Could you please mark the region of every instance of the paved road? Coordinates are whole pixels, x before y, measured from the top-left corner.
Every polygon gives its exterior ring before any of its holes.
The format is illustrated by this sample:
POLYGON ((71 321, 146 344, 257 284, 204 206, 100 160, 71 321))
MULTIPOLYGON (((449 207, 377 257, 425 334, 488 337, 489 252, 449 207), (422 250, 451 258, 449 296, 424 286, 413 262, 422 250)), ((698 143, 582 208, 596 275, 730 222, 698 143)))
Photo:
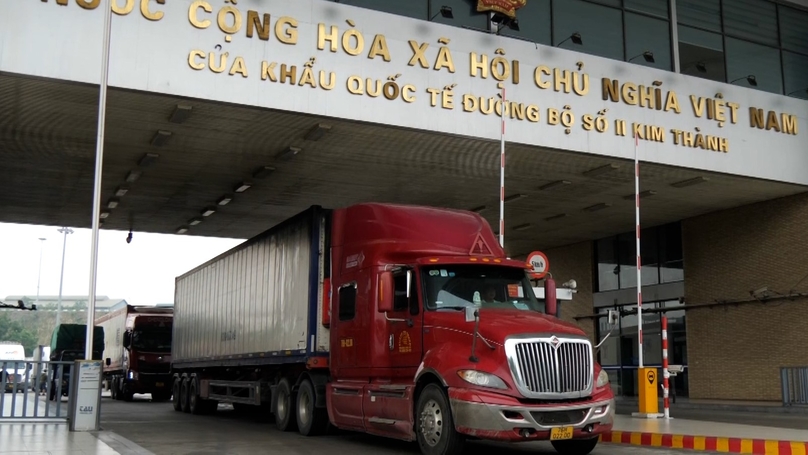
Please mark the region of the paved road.
MULTIPOLYGON (((151 403, 146 394, 141 400, 138 394, 136 402, 129 403, 103 398, 101 413, 102 428, 116 433, 158 455, 217 455, 221 454, 234 455, 277 453, 293 455, 336 454, 343 455, 382 454, 419 455, 417 445, 349 432, 335 432, 326 436, 307 438, 295 433, 285 433, 278 431, 272 423, 260 422, 237 414, 229 406, 221 405, 216 415, 198 416, 175 412, 170 403, 151 403)), ((556 453, 548 443, 513 444, 471 443, 464 453, 470 455, 487 455, 496 450, 498 455, 521 454, 551 455, 556 453)), ((594 455, 661 455, 680 454, 685 452, 604 444, 595 450, 594 455)))

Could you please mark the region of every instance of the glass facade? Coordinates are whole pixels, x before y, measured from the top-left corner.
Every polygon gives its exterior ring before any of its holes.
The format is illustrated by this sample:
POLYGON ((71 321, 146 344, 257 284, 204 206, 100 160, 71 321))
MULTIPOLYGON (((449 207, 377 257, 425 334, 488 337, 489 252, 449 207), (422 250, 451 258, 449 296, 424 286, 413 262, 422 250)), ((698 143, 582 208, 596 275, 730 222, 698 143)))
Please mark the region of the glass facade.
MULTIPOLYGON (((675 282, 684 280, 682 243, 681 242, 681 226, 679 222, 642 230, 640 237, 642 261, 641 279, 644 286, 675 282)), ((599 292, 635 288, 637 284, 636 269, 636 242, 634 231, 595 241, 595 268, 594 275, 596 279, 595 289, 599 292)))
MULTIPOLYGON (((721 82, 725 82, 808 100, 808 11, 766 0, 531 0, 518 13, 519 30, 504 28, 501 34, 541 44, 572 49, 599 56, 667 70, 674 70, 674 41, 679 53, 679 71, 684 74, 721 82), (671 25, 671 1, 675 2, 677 21, 671 25), (576 44, 569 37, 575 33, 580 34, 581 44, 576 44)), ((477 0, 338 0, 342 3, 440 23, 483 31, 490 30, 487 14, 476 12, 477 0), (451 7, 453 17, 443 17, 441 7, 451 7)))

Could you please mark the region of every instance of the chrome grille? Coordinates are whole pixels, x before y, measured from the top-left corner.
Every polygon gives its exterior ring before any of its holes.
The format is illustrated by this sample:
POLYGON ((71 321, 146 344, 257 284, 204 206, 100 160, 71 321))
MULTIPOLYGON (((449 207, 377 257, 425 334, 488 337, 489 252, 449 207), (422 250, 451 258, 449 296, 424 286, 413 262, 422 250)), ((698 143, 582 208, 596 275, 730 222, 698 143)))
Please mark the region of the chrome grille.
POLYGON ((576 398, 588 395, 592 392, 593 370, 592 350, 589 341, 581 339, 561 339, 553 337, 547 338, 523 340, 509 340, 508 347, 509 361, 514 379, 522 394, 531 398, 576 398))

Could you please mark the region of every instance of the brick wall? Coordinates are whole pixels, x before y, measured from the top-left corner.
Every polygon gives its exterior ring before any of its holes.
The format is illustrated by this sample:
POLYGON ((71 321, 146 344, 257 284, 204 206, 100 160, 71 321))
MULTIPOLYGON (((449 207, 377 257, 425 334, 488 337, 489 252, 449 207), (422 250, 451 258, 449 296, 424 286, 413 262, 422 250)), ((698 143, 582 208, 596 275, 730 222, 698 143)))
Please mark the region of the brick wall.
POLYGON ((574 316, 589 315, 593 313, 593 279, 592 275, 593 247, 592 242, 588 241, 544 251, 548 258, 551 272, 558 286, 570 279, 575 279, 577 283, 577 293, 573 297, 572 301, 561 302, 561 319, 574 323, 581 327, 593 342, 595 337, 595 321, 588 319, 576 321, 574 316))
MULTIPOLYGON (((686 220, 682 224, 685 273, 685 296, 687 304, 711 303, 720 300, 750 299, 749 291, 765 287, 783 294, 789 293, 808 272, 808 195, 804 194, 714 213, 686 220)), ((714 399, 780 401, 779 366, 808 366, 808 335, 805 329, 808 319, 808 298, 793 301, 783 300, 767 303, 757 303, 689 310, 686 317, 689 364, 689 394, 693 399, 714 399)), ((808 277, 795 290, 808 293, 808 277)))

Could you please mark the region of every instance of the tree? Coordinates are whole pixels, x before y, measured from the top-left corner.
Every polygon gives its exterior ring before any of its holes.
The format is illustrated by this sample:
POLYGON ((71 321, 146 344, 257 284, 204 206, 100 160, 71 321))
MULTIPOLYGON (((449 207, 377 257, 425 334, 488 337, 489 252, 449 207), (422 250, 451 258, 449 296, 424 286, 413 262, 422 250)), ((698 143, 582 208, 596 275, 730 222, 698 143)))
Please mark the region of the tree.
POLYGON ((6 341, 17 342, 23 345, 25 349, 26 355, 33 355, 34 350, 38 344, 38 340, 36 334, 29 328, 17 321, 12 320, 5 311, 0 313, 0 341, 6 341))

